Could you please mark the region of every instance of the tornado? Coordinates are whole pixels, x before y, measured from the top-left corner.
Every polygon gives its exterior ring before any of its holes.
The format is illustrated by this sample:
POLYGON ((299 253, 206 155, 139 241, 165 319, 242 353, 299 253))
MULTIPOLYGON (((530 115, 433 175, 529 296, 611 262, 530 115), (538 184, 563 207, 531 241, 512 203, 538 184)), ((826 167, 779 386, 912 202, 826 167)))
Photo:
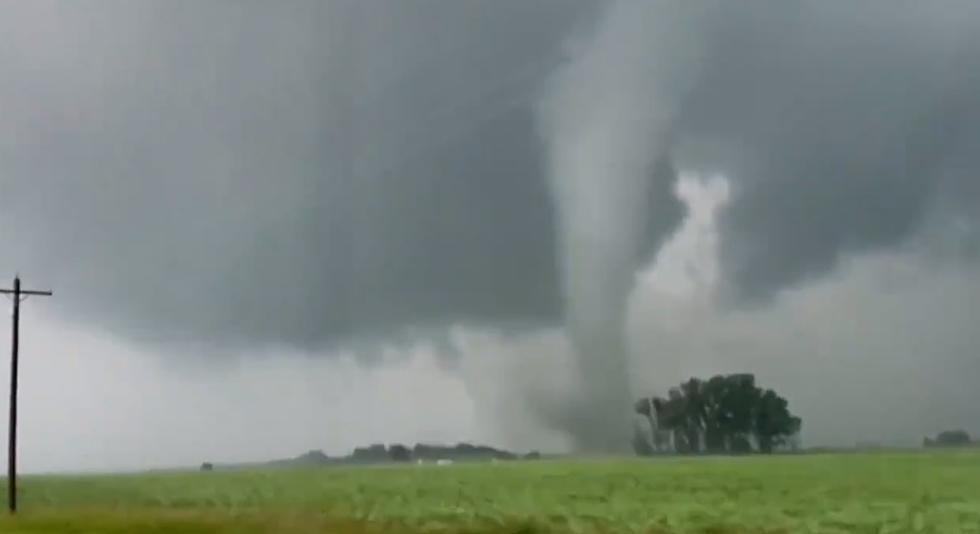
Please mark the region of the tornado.
POLYGON ((652 208, 662 203, 656 194, 671 194, 670 188, 657 188, 657 170, 670 160, 669 140, 671 123, 684 93, 696 74, 699 41, 673 28, 690 28, 704 13, 703 7, 696 9, 673 3, 666 9, 657 2, 612 2, 589 38, 569 47, 568 61, 556 72, 539 104, 538 124, 547 149, 548 180, 559 228, 558 244, 565 327, 574 352, 575 382, 567 399, 555 402, 555 413, 548 415, 558 427, 569 434, 578 450, 593 452, 622 452, 629 444, 631 408, 627 344, 625 338, 626 303, 651 234, 652 208), (652 62, 650 51, 659 50, 652 62))

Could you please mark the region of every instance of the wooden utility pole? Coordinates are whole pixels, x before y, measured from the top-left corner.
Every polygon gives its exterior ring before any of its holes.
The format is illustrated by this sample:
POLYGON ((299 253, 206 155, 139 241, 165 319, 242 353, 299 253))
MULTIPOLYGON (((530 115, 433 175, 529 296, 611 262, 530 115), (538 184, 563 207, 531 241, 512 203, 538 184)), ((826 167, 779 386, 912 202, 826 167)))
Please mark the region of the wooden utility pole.
POLYGON ((8 447, 8 503, 10 513, 15 513, 17 504, 16 497, 16 443, 17 409, 18 367, 19 333, 19 321, 20 303, 30 296, 52 296, 52 291, 25 290, 21 289, 21 279, 15 276, 13 289, 0 289, 0 294, 12 296, 13 304, 10 385, 9 416, 8 447))

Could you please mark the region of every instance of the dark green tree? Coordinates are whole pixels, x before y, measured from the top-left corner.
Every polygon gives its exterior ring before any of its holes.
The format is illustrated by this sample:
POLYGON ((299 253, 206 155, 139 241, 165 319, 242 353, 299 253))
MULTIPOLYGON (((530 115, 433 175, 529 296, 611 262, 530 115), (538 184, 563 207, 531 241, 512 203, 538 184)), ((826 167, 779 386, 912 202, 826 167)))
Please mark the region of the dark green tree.
POLYGON ((392 461, 399 462, 409 462, 412 458, 411 450, 407 447, 401 444, 395 444, 388 447, 388 452, 392 461))
POLYGON ((762 392, 755 384, 755 377, 751 374, 736 374, 725 377, 727 384, 724 406, 726 407, 725 434, 727 451, 742 453, 751 451, 750 438, 754 432, 754 422, 762 392))
POLYGON ((723 376, 715 376, 704 383, 702 395, 703 399, 704 424, 705 432, 705 444, 707 451, 714 453, 724 452, 726 448, 726 399, 727 382, 723 376))
POLYGON ((801 420, 789 413, 787 401, 771 390, 763 390, 756 386, 754 374, 733 374, 716 376, 706 381, 693 378, 670 390, 667 398, 640 399, 634 407, 636 411, 651 420, 651 428, 671 431, 675 451, 682 453, 697 453, 703 450, 716 453, 745 453, 753 451, 753 439, 761 452, 770 453, 800 431, 801 420))
POLYGON ((704 384, 700 379, 691 378, 680 386, 680 390, 683 400, 684 419, 682 424, 686 442, 688 447, 688 452, 699 453, 701 449, 702 437, 704 433, 706 418, 706 408, 704 392, 704 384))
POLYGON ((949 430, 938 433, 934 440, 927 438, 924 443, 926 447, 944 447, 968 445, 972 442, 971 437, 965 430, 949 430))
POLYGON ((758 444, 760 452, 771 453, 775 447, 785 444, 788 439, 799 432, 801 427, 801 420, 788 411, 788 401, 780 396, 773 390, 767 389, 760 396, 758 401, 754 421, 754 431, 758 444))

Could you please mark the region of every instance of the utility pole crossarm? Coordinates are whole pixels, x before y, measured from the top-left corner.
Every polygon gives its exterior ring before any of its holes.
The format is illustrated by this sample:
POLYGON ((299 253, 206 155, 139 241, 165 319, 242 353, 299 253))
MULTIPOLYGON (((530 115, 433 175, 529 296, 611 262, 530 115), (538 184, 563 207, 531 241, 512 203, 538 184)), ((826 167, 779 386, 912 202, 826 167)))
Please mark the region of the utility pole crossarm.
MULTIPOLYGON (((52 296, 54 292, 50 291, 30 290, 20 290, 19 294, 22 295, 52 296)), ((0 294, 14 294, 18 292, 14 290, 4 289, 0 289, 0 294)))

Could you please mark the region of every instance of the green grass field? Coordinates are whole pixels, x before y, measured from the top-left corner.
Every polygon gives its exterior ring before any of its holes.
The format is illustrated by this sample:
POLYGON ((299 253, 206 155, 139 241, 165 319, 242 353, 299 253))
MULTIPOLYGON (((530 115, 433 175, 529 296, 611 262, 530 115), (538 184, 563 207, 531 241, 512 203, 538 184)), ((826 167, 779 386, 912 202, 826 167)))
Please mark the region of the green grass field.
POLYGON ((888 533, 897 532, 980 533, 980 451, 936 453, 821 455, 763 457, 507 463, 481 465, 329 468, 301 471, 222 472, 115 476, 25 477, 21 482, 21 512, 17 517, 0 519, 1 532, 48 533, 145 533, 376 532, 522 532, 781 533, 809 532, 888 533))

